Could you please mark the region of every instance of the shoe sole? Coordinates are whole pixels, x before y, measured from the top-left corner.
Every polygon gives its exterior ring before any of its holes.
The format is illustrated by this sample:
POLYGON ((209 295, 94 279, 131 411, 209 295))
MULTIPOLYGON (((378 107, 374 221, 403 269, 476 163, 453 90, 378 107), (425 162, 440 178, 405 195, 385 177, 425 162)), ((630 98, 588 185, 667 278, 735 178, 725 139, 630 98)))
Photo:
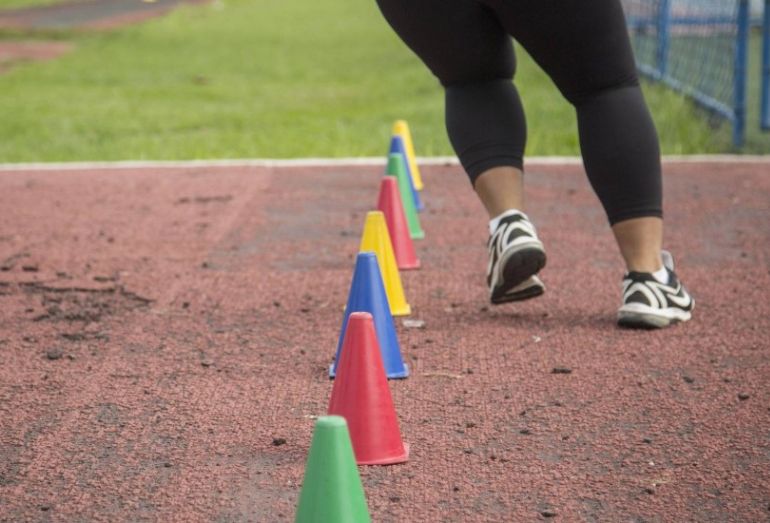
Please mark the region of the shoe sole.
POLYGON ((618 311, 618 325, 622 327, 641 329, 655 329, 664 328, 679 323, 691 320, 691 312, 673 308, 665 309, 655 309, 639 304, 625 306, 618 311))
POLYGON ((492 289, 490 300, 492 304, 500 304, 540 296, 543 292, 542 287, 536 286, 530 295, 525 291, 511 295, 507 293, 512 289, 540 271, 546 265, 546 255, 539 241, 526 243, 504 252, 498 264, 498 276, 495 281, 501 282, 492 289))
POLYGON ((522 301, 540 296, 544 293, 544 287, 540 285, 532 285, 531 287, 515 293, 508 293, 494 301, 492 301, 492 304, 496 305, 518 301, 522 301))

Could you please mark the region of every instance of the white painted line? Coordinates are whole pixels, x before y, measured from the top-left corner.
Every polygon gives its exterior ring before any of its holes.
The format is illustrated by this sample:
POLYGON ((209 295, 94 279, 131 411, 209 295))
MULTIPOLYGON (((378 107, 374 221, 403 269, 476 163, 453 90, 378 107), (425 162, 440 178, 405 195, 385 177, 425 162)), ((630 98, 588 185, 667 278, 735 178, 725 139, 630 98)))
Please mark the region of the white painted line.
MULTIPOLYGON (((360 157, 356 158, 311 158, 289 159, 233 159, 211 160, 162 161, 65 162, 37 163, 10 163, 0 164, 0 171, 59 171, 125 169, 168 169, 234 167, 282 168, 291 167, 344 167, 367 166, 384 166, 386 161, 385 157, 360 157)), ((663 163, 753 163, 770 164, 770 155, 674 155, 663 157, 663 163)), ((525 165, 582 165, 581 157, 572 156, 525 157, 525 165)), ((459 165, 457 157, 418 157, 417 160, 420 165, 432 166, 437 165, 459 165)))
POLYGON ((385 165, 385 158, 344 158, 340 159, 318 158, 288 159, 234 159, 212 160, 160 161, 151 161, 75 162, 0 164, 0 171, 21 170, 39 170, 43 171, 58 170, 93 170, 116 169, 144 169, 148 168, 159 169, 167 168, 172 169, 191 168, 234 167, 256 167, 269 168, 292 167, 321 167, 370 166, 385 165))
POLYGON ((666 163, 770 163, 770 155, 740 155, 718 154, 712 155, 664 155, 661 160, 666 163))

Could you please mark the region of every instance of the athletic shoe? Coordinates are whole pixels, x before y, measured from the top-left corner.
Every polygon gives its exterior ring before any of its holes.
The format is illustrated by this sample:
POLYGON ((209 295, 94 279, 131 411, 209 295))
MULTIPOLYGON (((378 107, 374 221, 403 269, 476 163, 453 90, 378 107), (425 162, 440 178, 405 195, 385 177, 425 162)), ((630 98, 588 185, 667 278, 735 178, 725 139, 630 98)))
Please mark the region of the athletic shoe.
POLYGON ((638 328, 662 328, 680 322, 688 321, 691 317, 691 312, 694 307, 694 301, 678 279, 673 269, 673 259, 668 251, 663 251, 663 262, 668 274, 668 283, 660 283, 651 273, 630 272, 625 275, 623 283, 623 303, 618 312, 618 324, 625 327, 638 328))
POLYGON ((535 274, 545 266, 546 258, 542 243, 537 237, 534 226, 523 213, 513 210, 503 217, 488 242, 489 258, 487 273, 487 281, 490 291, 490 299, 493 305, 528 299, 544 294, 545 286, 535 274))

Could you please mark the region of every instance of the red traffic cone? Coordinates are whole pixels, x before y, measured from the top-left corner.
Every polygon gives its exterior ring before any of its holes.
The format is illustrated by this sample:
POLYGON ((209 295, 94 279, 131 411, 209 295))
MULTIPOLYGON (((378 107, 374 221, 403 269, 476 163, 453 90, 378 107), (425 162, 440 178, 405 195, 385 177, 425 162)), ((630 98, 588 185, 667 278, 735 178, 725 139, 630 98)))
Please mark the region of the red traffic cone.
POLYGON ((416 269, 420 268, 420 262, 416 255, 400 195, 396 178, 392 176, 386 176, 382 178, 378 199, 377 209, 384 213, 396 260, 397 265, 400 270, 416 269))
POLYGON ((381 357, 372 315, 366 312, 352 312, 349 318, 329 405, 328 414, 341 416, 346 419, 357 463, 361 465, 384 465, 405 462, 408 458, 408 447, 402 442, 396 414, 381 357))

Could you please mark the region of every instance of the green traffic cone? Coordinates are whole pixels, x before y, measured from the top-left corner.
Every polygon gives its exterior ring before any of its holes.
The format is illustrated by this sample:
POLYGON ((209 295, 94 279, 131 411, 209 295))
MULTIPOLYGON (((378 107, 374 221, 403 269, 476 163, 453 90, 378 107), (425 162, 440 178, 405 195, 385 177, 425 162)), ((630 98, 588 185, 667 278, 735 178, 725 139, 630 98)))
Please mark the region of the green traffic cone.
POLYGON ((391 153, 388 157, 388 162, 385 175, 397 177, 399 190, 410 233, 411 239, 424 239, 425 234, 421 227, 412 192, 410 176, 406 168, 405 159, 403 155, 398 153, 391 153))
POLYGON ((320 416, 316 422, 295 520, 296 523, 350 523, 371 522, 362 485, 356 464, 346 421, 342 416, 320 416))

